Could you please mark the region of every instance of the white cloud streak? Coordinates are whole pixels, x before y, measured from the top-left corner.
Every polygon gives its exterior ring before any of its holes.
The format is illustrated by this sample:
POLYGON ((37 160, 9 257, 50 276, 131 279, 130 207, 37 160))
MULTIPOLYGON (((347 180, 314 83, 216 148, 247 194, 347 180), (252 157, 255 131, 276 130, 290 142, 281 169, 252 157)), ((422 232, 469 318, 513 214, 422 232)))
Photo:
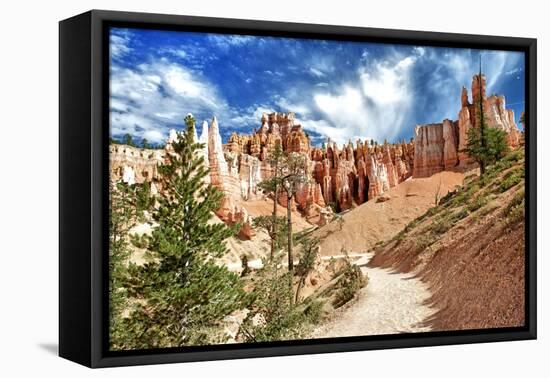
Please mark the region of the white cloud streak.
POLYGON ((359 139, 365 140, 373 138, 381 141, 385 139, 391 140, 403 130, 405 117, 410 108, 413 96, 413 89, 411 85, 411 70, 421 52, 416 52, 408 56, 394 55, 382 60, 367 63, 358 70, 356 80, 346 82, 335 88, 319 90, 313 95, 312 109, 303 113, 307 115, 317 113, 322 115, 316 119, 306 118, 301 121, 305 128, 321 134, 340 144, 359 139))
POLYGON ((182 125, 186 113, 200 114, 204 113, 204 109, 210 109, 219 116, 225 116, 229 110, 225 101, 217 92, 215 88, 203 78, 181 66, 164 58, 152 63, 142 63, 136 69, 125 68, 114 65, 111 69, 111 135, 122 135, 128 133, 138 138, 147 138, 150 142, 161 143, 167 138, 168 132, 166 125, 182 125))

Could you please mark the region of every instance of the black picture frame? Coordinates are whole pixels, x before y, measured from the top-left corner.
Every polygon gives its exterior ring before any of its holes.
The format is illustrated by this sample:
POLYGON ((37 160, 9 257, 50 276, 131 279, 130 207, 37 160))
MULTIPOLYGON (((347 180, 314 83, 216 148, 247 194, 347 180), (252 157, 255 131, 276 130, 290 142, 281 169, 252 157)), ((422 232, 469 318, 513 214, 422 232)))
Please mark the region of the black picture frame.
POLYGON ((442 345, 536 339, 536 100, 537 72, 536 39, 396 30, 214 18, 92 10, 59 23, 59 186, 59 356, 90 367, 100 367, 243 358, 442 345), (108 53, 108 35, 106 31, 109 26, 116 26, 225 33, 375 42, 520 51, 525 52, 526 82, 526 123, 530 125, 526 132, 526 275, 526 325, 520 328, 510 328, 422 333, 249 344, 219 345, 168 349, 109 352, 107 345, 108 302, 106 297, 108 281, 107 240, 106 226, 108 219, 108 53))

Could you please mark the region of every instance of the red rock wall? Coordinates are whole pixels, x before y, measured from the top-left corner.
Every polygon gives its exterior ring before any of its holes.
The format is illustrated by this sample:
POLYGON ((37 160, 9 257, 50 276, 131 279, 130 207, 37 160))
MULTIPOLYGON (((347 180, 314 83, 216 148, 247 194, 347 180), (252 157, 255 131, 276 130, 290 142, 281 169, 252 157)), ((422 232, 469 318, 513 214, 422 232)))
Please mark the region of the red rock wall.
POLYGON ((509 145, 513 148, 519 146, 521 139, 521 134, 514 120, 514 112, 510 109, 506 109, 504 96, 493 95, 489 97, 486 96, 486 81, 484 76, 474 75, 472 82, 472 104, 469 100, 466 88, 462 88, 461 97, 461 107, 459 111, 457 121, 444 120, 441 124, 422 125, 415 127, 415 134, 414 177, 427 177, 444 170, 458 170, 462 171, 475 167, 475 162, 463 152, 467 145, 468 130, 473 127, 479 127, 480 121, 479 107, 477 104, 480 96, 483 103, 483 115, 488 127, 494 127, 506 131, 509 145))
MULTIPOLYGON (((351 142, 339 148, 335 143, 330 142, 323 148, 312 147, 309 138, 295 119, 294 113, 275 113, 262 115, 261 126, 250 135, 233 134, 225 145, 222 144, 217 121, 214 117, 209 128, 207 122, 203 123, 201 136, 197 139, 206 146, 201 152, 210 168, 209 181, 224 193, 223 203, 217 215, 228 223, 241 221, 248 216, 242 211, 241 202, 262 196, 257 184, 272 175, 272 169, 267 160, 275 145, 280 144, 284 151, 307 155, 309 163, 310 179, 296 194, 293 207, 306 212, 312 207, 321 208, 333 203, 343 211, 380 195, 410 177, 427 177, 444 170, 464 170, 476 165, 462 150, 466 147, 468 129, 479 126, 478 108, 470 103, 467 90, 462 87, 461 106, 456 122, 446 119, 442 123, 416 126, 414 142, 371 146, 358 140, 354 146, 351 142)), ((110 146, 111 177, 125 177, 139 183, 146 180, 155 181, 158 175, 157 166, 170 146, 170 140, 165 150, 144 150, 121 145, 110 146)), ((521 134, 514 121, 513 111, 505 107, 504 96, 485 96, 485 77, 474 76, 472 82, 473 99, 482 97, 485 118, 489 127, 497 127, 507 132, 509 144, 513 147, 519 146, 521 134)), ((286 196, 280 196, 279 202, 286 206, 286 196)))

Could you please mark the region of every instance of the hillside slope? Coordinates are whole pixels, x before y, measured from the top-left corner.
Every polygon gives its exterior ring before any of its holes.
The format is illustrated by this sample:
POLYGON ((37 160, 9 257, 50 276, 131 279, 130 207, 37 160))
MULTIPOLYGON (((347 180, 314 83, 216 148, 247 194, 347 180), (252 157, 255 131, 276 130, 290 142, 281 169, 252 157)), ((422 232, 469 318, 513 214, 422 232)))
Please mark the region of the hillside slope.
POLYGON ((379 197, 369 201, 342 215, 340 220, 335 220, 316 231, 312 234, 321 240, 320 252, 322 256, 340 255, 343 248, 352 253, 366 252, 378 242, 388 240, 405 227, 409 222, 417 217, 434 205, 436 192, 440 198, 457 186, 462 184, 464 175, 456 172, 440 172, 428 178, 420 178, 410 179, 401 183, 379 197))
POLYGON ((433 208, 412 222, 390 241, 376 249, 375 255, 368 265, 374 267, 390 267, 402 272, 411 272, 428 284, 433 296, 427 303, 439 310, 427 321, 434 330, 451 330, 522 326, 524 322, 525 302, 524 292, 525 263, 524 214, 525 205, 524 154, 522 149, 511 153, 489 169, 484 178, 474 177, 466 180, 462 188, 444 197, 439 206, 433 208))

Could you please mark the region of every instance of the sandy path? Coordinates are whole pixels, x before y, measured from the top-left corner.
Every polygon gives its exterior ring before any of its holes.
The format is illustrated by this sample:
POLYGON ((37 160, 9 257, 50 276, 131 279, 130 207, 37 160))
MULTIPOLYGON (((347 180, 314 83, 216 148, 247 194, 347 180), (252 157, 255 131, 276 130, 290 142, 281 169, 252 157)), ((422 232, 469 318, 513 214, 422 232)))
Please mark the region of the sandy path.
POLYGON ((418 279, 412 278, 411 274, 396 273, 390 269, 372 268, 364 266, 370 260, 371 256, 366 256, 356 262, 369 277, 369 283, 366 288, 362 289, 356 302, 337 311, 333 319, 314 331, 311 337, 316 338, 387 334, 419 332, 431 331, 429 327, 419 325, 436 311, 422 303, 431 296, 427 286, 418 279))

